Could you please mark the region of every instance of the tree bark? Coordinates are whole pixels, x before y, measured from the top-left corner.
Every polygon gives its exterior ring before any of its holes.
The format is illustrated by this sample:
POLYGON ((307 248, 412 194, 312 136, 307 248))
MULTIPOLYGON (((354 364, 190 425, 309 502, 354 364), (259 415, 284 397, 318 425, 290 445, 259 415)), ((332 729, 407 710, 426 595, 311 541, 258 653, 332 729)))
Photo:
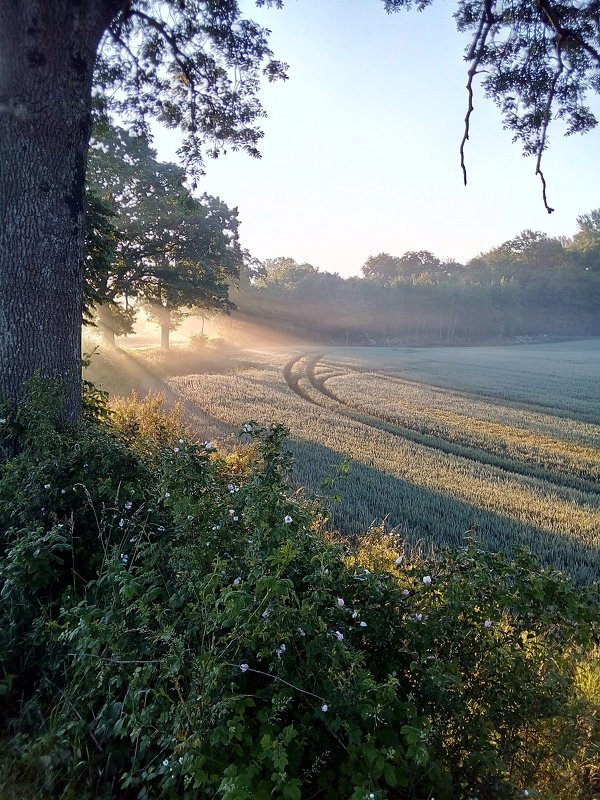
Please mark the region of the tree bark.
POLYGON ((76 420, 81 412, 81 338, 83 275, 83 220, 85 171, 91 126, 91 92, 94 63, 101 36, 122 3, 110 0, 0 0, 0 395, 17 404, 23 393, 23 383, 35 373, 60 380, 64 391, 64 419, 76 420))
POLYGON ((164 350, 169 350, 170 344, 169 335, 170 337, 170 326, 169 322, 161 322, 161 348, 164 350))
POLYGON ((116 348, 115 334, 114 330, 106 326, 102 326, 102 340, 105 346, 112 349, 116 348))

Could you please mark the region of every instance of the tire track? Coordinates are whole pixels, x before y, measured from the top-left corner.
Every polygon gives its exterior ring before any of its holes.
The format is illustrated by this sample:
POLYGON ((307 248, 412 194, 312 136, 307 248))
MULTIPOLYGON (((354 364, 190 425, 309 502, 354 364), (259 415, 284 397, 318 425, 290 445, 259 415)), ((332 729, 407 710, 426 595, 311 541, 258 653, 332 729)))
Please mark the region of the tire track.
MULTIPOLYGON (((558 474, 549 470, 512 459, 503 458, 485 450, 456 443, 368 414, 354 407, 334 394, 326 385, 328 378, 332 377, 331 372, 324 377, 317 375, 317 368, 325 354, 321 352, 300 354, 289 361, 283 369, 284 379, 291 390, 300 397, 316 406, 326 408, 338 414, 377 430, 384 431, 393 435, 440 452, 497 468, 510 475, 518 475, 548 483, 561 488, 568 488, 597 497, 600 492, 600 488, 596 483, 568 475, 558 474), (313 396, 299 384, 304 378, 315 391, 318 397, 313 396), (324 397, 323 402, 319 402, 318 396, 324 397), (302 369, 298 373, 298 365, 302 369)), ((345 373, 339 369, 343 366, 334 363, 329 366, 336 370, 337 376, 345 373)), ((361 372, 362 370, 350 367, 346 372, 361 372)))

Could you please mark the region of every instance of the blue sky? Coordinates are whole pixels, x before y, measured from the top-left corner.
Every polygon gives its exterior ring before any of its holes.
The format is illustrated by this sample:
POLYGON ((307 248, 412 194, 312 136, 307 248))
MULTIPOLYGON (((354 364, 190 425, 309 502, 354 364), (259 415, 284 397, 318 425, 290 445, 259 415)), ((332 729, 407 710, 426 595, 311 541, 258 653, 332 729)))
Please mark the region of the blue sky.
MULTIPOLYGON (((503 131, 497 108, 478 93, 467 152, 469 186, 463 186, 458 153, 466 108, 466 67, 463 57, 466 40, 457 33, 452 19, 453 3, 437 0, 430 9, 387 15, 380 0, 287 0, 283 10, 257 9, 250 0, 242 2, 247 14, 272 30, 271 43, 277 57, 290 65, 288 82, 265 86, 260 97, 269 116, 264 120, 260 161, 236 152, 207 163, 207 173, 199 188, 239 208, 242 244, 260 259, 286 255, 343 276, 358 274, 367 257, 384 251, 399 256, 408 250, 429 249, 441 258, 469 259, 528 228, 554 235, 573 235, 577 216, 600 206, 600 134, 598 129, 587 135, 563 138, 558 128, 550 131, 550 147, 544 160, 550 205, 557 209, 551 216, 544 210, 533 158, 525 158, 509 132, 503 131)), ((172 131, 158 134, 154 143, 162 160, 175 160, 178 143, 172 131)), ((593 105, 600 116, 600 102, 593 105)))

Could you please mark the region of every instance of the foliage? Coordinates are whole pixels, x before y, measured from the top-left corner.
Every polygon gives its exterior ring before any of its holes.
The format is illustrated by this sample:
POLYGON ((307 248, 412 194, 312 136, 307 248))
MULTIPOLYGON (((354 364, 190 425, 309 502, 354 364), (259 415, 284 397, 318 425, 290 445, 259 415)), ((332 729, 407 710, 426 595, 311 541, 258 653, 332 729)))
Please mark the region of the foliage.
MULTIPOLYGON (((110 271, 115 255, 117 236, 117 230, 114 224, 114 219, 118 214, 111 205, 103 200, 92 190, 88 188, 86 194, 85 214, 86 220, 86 262, 84 292, 84 323, 93 324, 93 318, 92 307, 111 300, 106 296, 105 277, 110 271)), ((124 326, 123 332, 131 332, 131 324, 124 326)))
POLYGON ((17 456, 5 458, 0 473, 2 632, 3 699, 11 737, 4 742, 7 758, 33 782, 39 775, 41 796, 66 798, 195 798, 199 793, 231 800, 320 796, 334 800, 491 797, 523 796, 588 798, 594 787, 581 765, 597 758, 593 743, 598 727, 597 696, 579 690, 598 631, 598 601, 592 590, 576 590, 565 576, 542 568, 526 553, 514 561, 470 546, 431 558, 407 554, 398 538, 374 530, 356 553, 322 539, 311 506, 290 494, 285 477, 291 461, 283 447, 285 428, 245 423, 241 455, 225 457, 210 442, 196 443, 178 429, 178 413, 165 413, 156 400, 122 405, 112 426, 96 423, 63 433, 53 425, 37 389, 19 415, 2 423, 3 441, 21 428, 23 447, 17 456))
POLYGON ((272 259, 265 263, 265 274, 234 297, 238 307, 245 313, 295 332, 309 340, 334 344, 450 344, 513 341, 518 337, 565 336, 591 336, 600 334, 599 226, 597 210, 578 218, 579 230, 571 240, 564 237, 554 238, 529 229, 463 265, 451 260, 442 260, 426 250, 406 252, 400 257, 382 253, 368 258, 362 269, 363 277, 345 279, 288 258, 272 259))
MULTIPOLYGON (((544 203, 549 214, 553 211, 547 200, 545 179, 541 169, 541 161, 548 142, 548 129, 554 118, 564 121, 567 135, 591 130, 598 123, 588 104, 587 93, 597 93, 600 87, 600 31, 595 1, 559 3, 543 0, 534 4, 520 0, 501 2, 494 0, 460 0, 455 16, 458 30, 467 32, 472 36, 465 57, 468 64, 468 107, 461 153, 465 184, 467 179, 464 152, 470 131, 475 79, 483 74, 482 84, 484 91, 501 109, 505 127, 513 132, 514 140, 522 143, 525 154, 536 156, 536 172, 541 178, 544 203)), ((388 11, 415 6, 420 9, 429 5, 433 0, 383 0, 388 11)))
MULTIPOLYGON (((89 195, 93 198, 98 195, 107 208, 114 208, 116 218, 111 227, 113 256, 104 260, 100 271, 93 283, 100 303, 110 303, 110 309, 99 305, 100 326, 117 334, 131 332, 132 301, 138 300, 163 329, 165 347, 168 343, 168 332, 179 325, 184 314, 195 308, 216 309, 227 312, 232 308, 228 295, 229 282, 238 278, 243 256, 239 243, 237 210, 230 209, 219 199, 205 194, 201 199, 194 199, 185 185, 185 172, 174 164, 160 163, 145 138, 131 136, 121 128, 99 128, 90 153, 88 172, 89 195)), ((88 216, 88 226, 92 226, 99 216, 88 216)))
POLYGON ((286 78, 286 65, 274 59, 268 44, 268 31, 248 19, 243 19, 237 0, 202 2, 198 0, 168 0, 159 6, 140 0, 132 3, 120 1, 112 4, 108 26, 97 58, 95 78, 95 104, 102 113, 111 112, 132 121, 139 132, 147 132, 149 115, 155 117, 168 127, 181 129, 185 135, 182 154, 190 170, 196 175, 202 174, 204 152, 215 158, 229 147, 258 156, 257 144, 262 135, 255 122, 264 114, 257 96, 261 76, 271 81, 286 78))

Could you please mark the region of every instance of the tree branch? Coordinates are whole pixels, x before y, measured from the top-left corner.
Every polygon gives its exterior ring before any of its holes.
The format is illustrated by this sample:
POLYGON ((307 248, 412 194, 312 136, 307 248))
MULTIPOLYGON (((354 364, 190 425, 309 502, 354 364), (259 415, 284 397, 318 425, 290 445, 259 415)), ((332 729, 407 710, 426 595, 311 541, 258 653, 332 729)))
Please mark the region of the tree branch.
POLYGON ((539 175, 542 183, 542 193, 544 205, 548 213, 552 213, 555 210, 549 206, 547 199, 546 182, 545 177, 541 169, 541 160, 546 146, 548 125, 549 125, 552 105, 555 97, 557 82, 564 69, 561 51, 561 35, 557 33, 555 44, 557 59, 557 66, 546 100, 546 105, 538 146, 536 165, 536 175, 539 175))
POLYGON ((575 42, 591 56, 600 66, 600 52, 587 42, 579 32, 573 29, 562 26, 555 12, 552 8, 547 0, 536 0, 536 6, 541 13, 546 24, 554 30, 559 40, 559 47, 562 48, 566 40, 571 40, 575 42))
POLYGON ((130 14, 142 20, 161 35, 168 45, 175 61, 180 68, 182 73, 189 83, 190 120, 193 130, 196 124, 196 84, 194 78, 193 69, 190 64, 190 59, 186 54, 179 46, 175 37, 170 34, 164 25, 154 18, 135 8, 130 14))
POLYGON ((467 186, 467 173, 465 159, 465 147, 466 143, 469 139, 470 127, 470 120, 474 109, 473 100, 473 82, 478 70, 479 65, 483 56, 483 50, 485 46, 488 35, 495 21, 492 11, 492 0, 486 0, 483 12, 480 20, 478 29, 474 37, 466 59, 473 61, 468 72, 468 81, 466 86, 468 94, 468 107, 464 122, 465 122, 464 133, 460 146, 461 169, 463 173, 464 185, 467 186))

